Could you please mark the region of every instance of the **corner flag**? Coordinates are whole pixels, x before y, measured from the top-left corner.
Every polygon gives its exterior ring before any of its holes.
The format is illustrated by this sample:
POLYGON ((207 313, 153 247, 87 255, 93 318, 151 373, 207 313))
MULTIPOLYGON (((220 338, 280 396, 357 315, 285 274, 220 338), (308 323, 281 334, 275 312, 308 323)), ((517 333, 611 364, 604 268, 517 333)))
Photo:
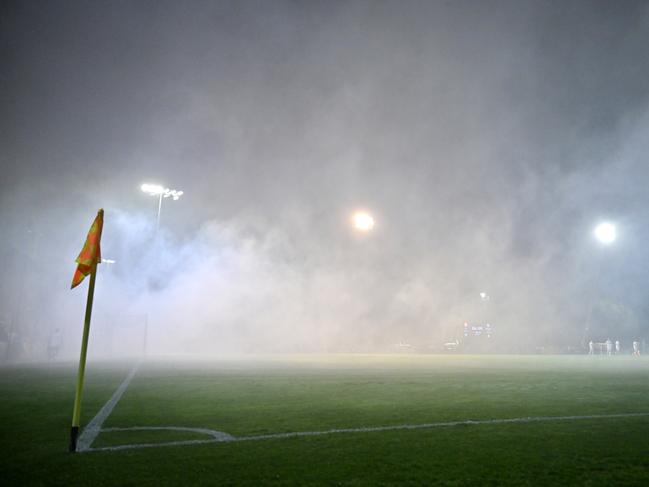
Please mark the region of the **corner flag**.
POLYGON ((100 209, 89 231, 84 245, 76 261, 78 265, 73 277, 71 289, 80 284, 86 276, 90 274, 93 270, 95 265, 101 262, 101 258, 100 243, 103 226, 103 209, 100 209))
POLYGON ((94 293, 97 265, 101 262, 100 243, 103 226, 103 209, 100 209, 88 233, 85 244, 76 260, 78 265, 74 275, 71 288, 75 287, 82 282, 86 275, 90 275, 84 324, 77 380, 70 438, 69 452, 77 452, 77 442, 80 426, 81 401, 86 362, 88 341, 94 293))

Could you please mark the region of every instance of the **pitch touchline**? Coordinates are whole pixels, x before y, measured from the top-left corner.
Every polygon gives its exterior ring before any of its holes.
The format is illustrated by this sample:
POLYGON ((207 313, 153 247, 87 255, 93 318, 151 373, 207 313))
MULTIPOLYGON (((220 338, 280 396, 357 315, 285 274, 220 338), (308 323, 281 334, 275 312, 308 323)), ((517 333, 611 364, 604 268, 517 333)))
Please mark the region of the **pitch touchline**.
POLYGON ((109 451, 142 448, 149 448, 167 446, 175 446, 233 442, 252 441, 298 437, 318 436, 343 433, 357 433, 425 429, 458 426, 543 422, 554 421, 567 421, 597 419, 607 419, 641 417, 648 417, 649 413, 622 413, 620 414, 598 415, 548 416, 542 416, 481 420, 468 420, 430 423, 369 427, 332 429, 320 431, 291 432, 273 434, 235 437, 223 432, 201 428, 187 428, 175 426, 110 428, 100 429, 101 432, 119 431, 158 430, 187 431, 206 434, 213 438, 202 440, 186 440, 156 443, 129 444, 94 448, 87 448, 83 451, 109 451))
POLYGON ((84 429, 78 439, 77 448, 78 452, 88 451, 95 439, 102 429, 101 427, 116 405, 129 385, 136 373, 140 365, 139 361, 133 368, 111 397, 84 429))

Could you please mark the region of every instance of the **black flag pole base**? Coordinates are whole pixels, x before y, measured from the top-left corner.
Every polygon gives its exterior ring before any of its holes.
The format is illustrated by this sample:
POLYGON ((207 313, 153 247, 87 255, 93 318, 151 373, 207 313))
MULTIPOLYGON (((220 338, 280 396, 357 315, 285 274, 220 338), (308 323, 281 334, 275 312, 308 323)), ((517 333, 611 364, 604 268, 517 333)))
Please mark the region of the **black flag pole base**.
POLYGON ((72 426, 71 429, 70 437, 69 452, 73 453, 77 451, 77 442, 79 431, 79 427, 77 426, 72 426))

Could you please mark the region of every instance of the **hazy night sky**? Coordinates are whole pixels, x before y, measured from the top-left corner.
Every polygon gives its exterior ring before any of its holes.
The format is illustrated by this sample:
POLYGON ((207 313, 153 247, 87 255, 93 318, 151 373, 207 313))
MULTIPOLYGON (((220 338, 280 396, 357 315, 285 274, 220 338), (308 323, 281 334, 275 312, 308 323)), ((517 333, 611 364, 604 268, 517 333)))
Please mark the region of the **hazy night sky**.
POLYGON ((649 6, 646 2, 514 1, 295 2, 9 1, 0 6, 0 270, 0 319, 24 331, 37 349, 56 325, 73 338, 80 334, 85 290, 68 291, 76 256, 98 207, 106 208, 103 254, 118 264, 99 268, 96 318, 148 313, 159 351, 300 351, 381 349, 400 340, 428 344, 451 338, 462 321, 488 319, 499 329, 499 339, 514 346, 523 342, 580 344, 588 308, 595 305, 593 339, 649 336, 649 213, 649 55, 649 6), (138 190, 142 182, 154 182, 185 191, 180 201, 164 200, 158 245, 152 244, 157 201, 138 190), (357 208, 369 209, 377 220, 376 231, 362 237, 349 228, 349 215, 357 208), (619 240, 605 249, 592 238, 592 227, 603 218, 618 223, 619 240), (480 309, 478 292, 489 292, 488 310, 480 309))

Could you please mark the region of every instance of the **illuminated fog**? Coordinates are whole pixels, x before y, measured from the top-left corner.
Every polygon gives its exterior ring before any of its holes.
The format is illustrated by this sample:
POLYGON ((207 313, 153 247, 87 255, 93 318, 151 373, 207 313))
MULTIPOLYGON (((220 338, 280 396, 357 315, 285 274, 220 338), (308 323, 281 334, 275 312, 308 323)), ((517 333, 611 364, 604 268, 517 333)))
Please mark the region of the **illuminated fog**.
POLYGON ((25 341, 24 358, 42 359, 48 337, 58 327, 65 337, 64 357, 77 355, 88 284, 69 291, 75 259, 98 208, 105 208, 103 256, 117 262, 99 267, 90 349, 92 357, 140 354, 145 319, 148 323, 148 354, 392 351, 399 341, 427 353, 460 336, 463 322, 494 324, 494 351, 582 350, 585 325, 592 340, 620 339, 625 347, 649 334, 649 262, 644 244, 649 237, 648 190, 649 7, 641 2, 224 2, 210 2, 63 2, 15 3, 3 9, 1 63, 0 320, 25 341), (157 200, 138 189, 146 181, 185 191, 179 201, 163 200, 160 230, 155 233, 157 200), (608 247, 593 238, 593 226, 603 220, 615 221, 619 238, 608 247), (365 234, 352 228, 351 215, 362 208, 374 216, 375 227, 365 234))

